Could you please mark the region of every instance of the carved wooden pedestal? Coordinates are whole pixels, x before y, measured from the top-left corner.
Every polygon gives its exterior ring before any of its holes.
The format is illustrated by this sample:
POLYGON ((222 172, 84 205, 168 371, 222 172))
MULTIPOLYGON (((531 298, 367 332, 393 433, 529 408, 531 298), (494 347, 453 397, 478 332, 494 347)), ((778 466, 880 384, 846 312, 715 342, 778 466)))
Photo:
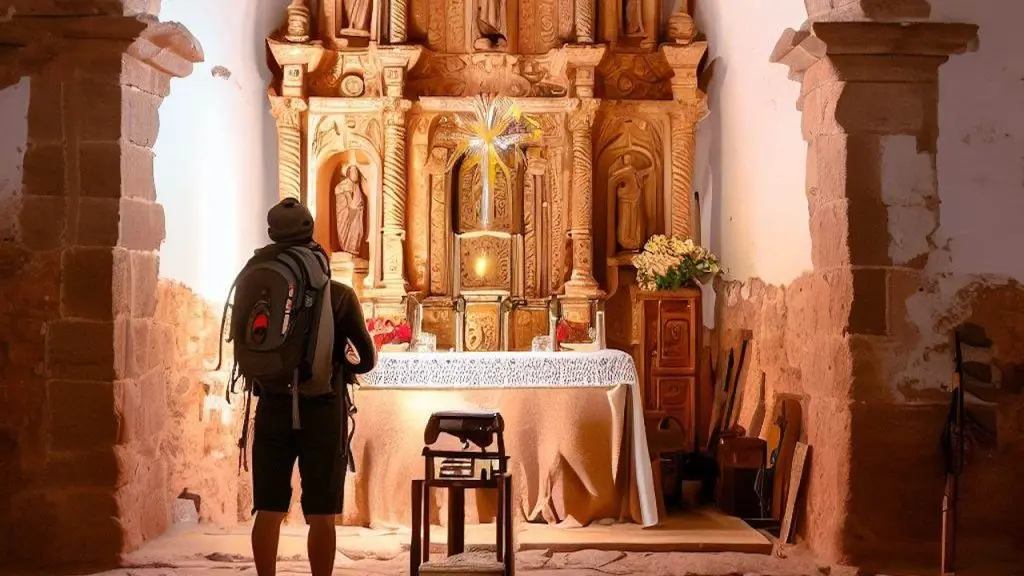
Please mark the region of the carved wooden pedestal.
POLYGON ((701 292, 695 288, 669 292, 639 292, 641 333, 637 362, 638 371, 643 389, 644 408, 649 438, 673 437, 673 442, 655 442, 661 451, 694 451, 696 447, 696 430, 698 398, 699 353, 701 333, 701 292))

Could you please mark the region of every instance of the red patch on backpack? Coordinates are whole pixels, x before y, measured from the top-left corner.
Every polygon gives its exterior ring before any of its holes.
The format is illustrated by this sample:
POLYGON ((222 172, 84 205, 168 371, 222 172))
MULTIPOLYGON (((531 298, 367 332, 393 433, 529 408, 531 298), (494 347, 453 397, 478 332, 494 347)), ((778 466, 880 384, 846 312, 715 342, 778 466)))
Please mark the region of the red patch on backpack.
POLYGON ((254 315, 250 324, 250 334, 254 343, 261 344, 265 341, 269 327, 269 316, 267 312, 261 311, 254 315))

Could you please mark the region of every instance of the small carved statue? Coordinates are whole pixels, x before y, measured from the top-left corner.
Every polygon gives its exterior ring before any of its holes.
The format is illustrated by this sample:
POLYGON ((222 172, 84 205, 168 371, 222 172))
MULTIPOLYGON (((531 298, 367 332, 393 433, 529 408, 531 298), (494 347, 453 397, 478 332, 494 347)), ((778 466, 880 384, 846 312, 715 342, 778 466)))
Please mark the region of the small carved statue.
POLYGON ((344 175, 334 190, 336 205, 337 239, 342 251, 358 256, 364 239, 364 223, 365 199, 360 182, 360 173, 358 167, 354 164, 350 164, 345 169, 344 175))
POLYGON ((477 7, 476 25, 479 36, 474 43, 474 48, 481 50, 497 50, 504 49, 507 45, 505 9, 505 0, 478 0, 477 7))
POLYGON ((624 33, 627 38, 643 38, 646 34, 643 15, 643 0, 625 0, 623 14, 623 28, 624 33))
POLYGON ((644 189, 642 173, 636 170, 632 163, 632 156, 628 153, 623 156, 623 167, 616 171, 612 178, 612 182, 617 184, 615 190, 617 207, 616 222, 616 233, 618 244, 624 249, 630 251, 637 251, 642 247, 646 231, 645 212, 643 204, 643 197, 644 189))
POLYGON ((373 4, 372 0, 338 0, 340 11, 344 16, 344 24, 340 32, 340 36, 355 37, 369 37, 370 33, 371 15, 373 4))

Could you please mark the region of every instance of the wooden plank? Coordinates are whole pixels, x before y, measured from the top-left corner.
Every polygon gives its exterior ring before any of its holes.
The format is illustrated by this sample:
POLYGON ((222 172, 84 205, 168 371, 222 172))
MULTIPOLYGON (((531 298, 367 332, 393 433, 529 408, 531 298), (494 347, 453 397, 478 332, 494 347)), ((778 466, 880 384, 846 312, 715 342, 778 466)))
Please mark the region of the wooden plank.
POLYGON ((809 446, 799 441, 795 447, 789 479, 789 486, 779 539, 782 544, 790 543, 792 528, 795 521, 795 507, 800 488, 807 459, 809 446))

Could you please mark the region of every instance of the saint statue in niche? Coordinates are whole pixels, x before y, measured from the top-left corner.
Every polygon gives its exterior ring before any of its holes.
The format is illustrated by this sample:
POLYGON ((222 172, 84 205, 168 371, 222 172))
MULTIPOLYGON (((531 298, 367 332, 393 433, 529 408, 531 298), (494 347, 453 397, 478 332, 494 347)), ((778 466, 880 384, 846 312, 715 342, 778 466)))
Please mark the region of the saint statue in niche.
POLYGON ((478 50, 497 50, 504 49, 507 45, 506 29, 505 6, 504 0, 477 0, 476 25, 478 36, 474 43, 474 48, 478 50))
POLYGON ((643 38, 646 34, 643 19, 643 0, 625 0, 623 12, 623 29, 624 33, 627 38, 643 38))
POLYGON ((369 37, 370 33, 371 13, 373 4, 372 0, 338 0, 339 8, 339 12, 345 17, 340 32, 340 36, 353 37, 369 37))
POLYGON ((646 216, 644 206, 644 173, 636 169, 632 162, 632 155, 627 153, 622 156, 623 166, 612 175, 611 182, 613 183, 616 197, 616 237, 619 245, 622 249, 630 251, 638 251, 644 243, 646 231, 646 216))
POLYGON ((364 239, 364 223, 365 199, 360 181, 361 177, 358 167, 354 164, 349 164, 344 170, 344 174, 334 190, 336 206, 337 240, 342 251, 353 255, 358 256, 364 239))

